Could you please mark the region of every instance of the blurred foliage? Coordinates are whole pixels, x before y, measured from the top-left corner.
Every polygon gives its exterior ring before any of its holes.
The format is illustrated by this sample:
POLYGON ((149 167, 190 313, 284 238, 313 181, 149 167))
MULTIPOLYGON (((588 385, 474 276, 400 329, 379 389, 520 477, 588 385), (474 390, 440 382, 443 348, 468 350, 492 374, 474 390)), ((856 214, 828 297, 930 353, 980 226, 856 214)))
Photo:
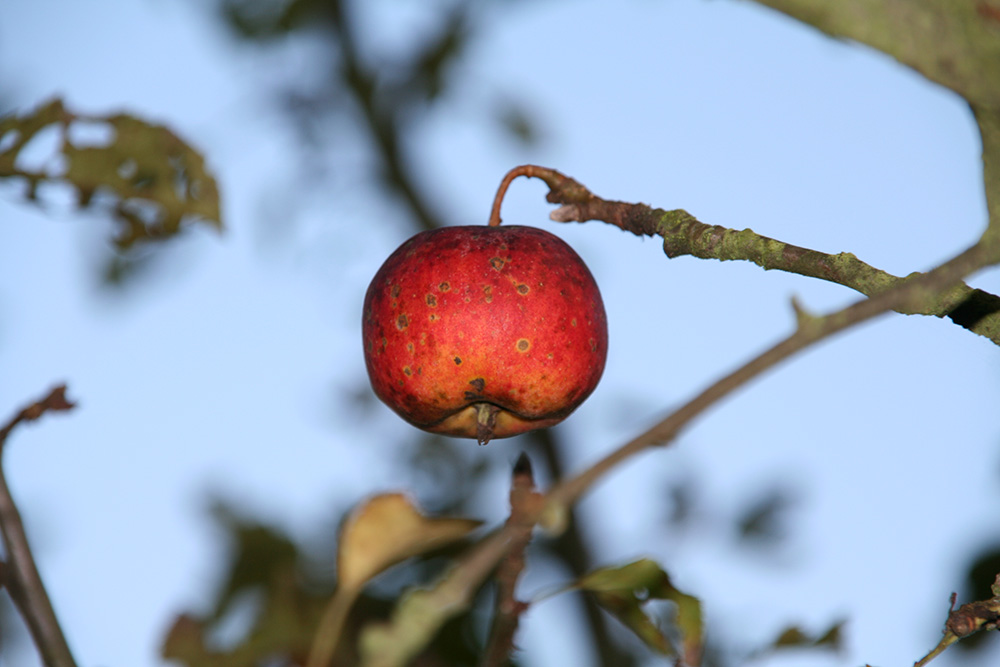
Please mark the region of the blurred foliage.
MULTIPOLYGON (((321 75, 288 79, 278 93, 279 106, 300 132, 303 148, 335 156, 317 129, 345 120, 364 137, 375 166, 371 184, 398 197, 418 227, 429 228, 448 223, 419 184, 421 164, 407 152, 407 139, 418 119, 440 108, 439 101, 456 94, 451 73, 485 25, 481 4, 470 0, 441 4, 437 26, 403 52, 381 50, 356 31, 350 12, 359 5, 345 0, 218 0, 213 7, 230 33, 261 48, 285 39, 307 39, 321 47, 312 68, 321 75)), ((168 129, 122 114, 98 118, 69 113, 58 99, 26 115, 0 120, 0 177, 25 180, 27 198, 36 202, 40 185, 58 181, 74 189, 78 207, 105 206, 123 224, 115 245, 130 252, 148 242, 175 236, 195 220, 221 229, 218 188, 201 155, 168 129), (59 132, 59 148, 50 168, 31 171, 18 162, 21 151, 48 127, 59 132), (101 126, 110 138, 102 145, 75 145, 70 128, 79 123, 101 126)), ((217 503, 211 512, 230 545, 229 563, 207 612, 179 615, 164 642, 162 656, 192 667, 231 667, 303 664, 336 585, 332 567, 310 567, 310 550, 296 543, 278 529, 242 517, 227 503, 217 503), (232 637, 233 618, 240 631, 232 637)), ((674 588, 662 567, 648 560, 590 572, 588 544, 574 522, 567 534, 537 544, 568 566, 588 602, 585 610, 597 663, 625 667, 641 659, 609 636, 597 605, 614 615, 655 650, 669 653, 675 640, 691 664, 710 652, 704 645, 700 601, 674 588), (673 602, 676 614, 665 626, 648 611, 654 600, 673 602)), ((774 0, 766 3, 836 34, 851 36, 884 49, 930 76, 983 102, 994 92, 995 43, 983 39, 982 25, 974 26, 974 58, 961 60, 962 40, 946 40, 958 64, 982 58, 983 68, 941 68, 942 60, 906 30, 894 31, 902 43, 885 44, 868 30, 876 24, 851 9, 857 2, 844 2, 843 11, 815 13, 819 0, 774 0), (857 26, 839 22, 860 16, 857 26), (916 43, 918 53, 899 50, 916 43)), ((430 553, 395 552, 391 570, 358 593, 332 664, 355 665, 361 628, 391 617, 400 590, 377 591, 388 578, 404 589, 438 575, 459 552, 457 546, 430 553)), ((484 466, 461 458, 457 450, 436 440, 419 448, 419 470, 436 490, 435 506, 454 514, 469 506, 484 466)), ((475 665, 481 650, 481 616, 489 608, 482 593, 472 608, 446 623, 413 665, 475 665)), ((787 536, 785 516, 795 499, 775 486, 744 506, 735 526, 743 542, 775 543, 787 536)), ((514 139, 528 146, 541 136, 532 115, 502 90, 484 112, 514 139)), ((783 649, 840 649, 842 621, 813 636, 792 625, 759 652, 762 657, 783 649)), ((696 487, 684 482, 669 489, 674 509, 670 525, 677 530, 701 518, 696 487)), ((1000 549, 992 549, 971 567, 971 599, 983 599, 1000 565, 1000 549)), ((542 431, 525 440, 540 453, 553 477, 562 477, 561 450, 552 431, 542 431)), ((122 282, 144 265, 143 254, 119 254, 108 268, 108 281, 122 282)), ((923 23, 930 29, 955 25, 931 21, 923 23)), ((932 7, 932 0, 918 0, 911 7, 932 7)), ((867 2, 869 8, 900 4, 867 2)), ((947 30, 947 37, 964 34, 959 30, 947 30)))
POLYGON ((113 242, 121 250, 131 249, 136 243, 165 239, 180 233, 185 225, 197 221, 221 230, 222 225, 217 184, 198 152, 166 127, 153 124, 127 114, 100 116, 83 115, 68 111, 61 100, 55 99, 26 114, 0 118, 0 178, 19 179, 27 183, 26 199, 39 203, 39 185, 62 184, 74 189, 76 203, 80 209, 96 205, 107 209, 122 225, 113 242), (23 156, 46 131, 55 128, 59 134, 55 153, 45 157, 45 166, 37 168, 25 167, 23 156))
MULTIPOLYGON (((982 550, 971 559, 966 575, 966 580, 959 599, 964 601, 981 600, 987 600, 993 596, 992 588, 996 577, 1000 570, 1000 544, 994 544, 982 550)), ((989 646, 996 646, 998 641, 996 633, 981 632, 965 638, 957 645, 962 650, 978 652, 989 646)))
POLYGON ((741 515, 737 520, 737 531, 741 541, 758 546, 776 546, 788 538, 788 515, 798 502, 780 483, 764 488, 756 498, 744 503, 741 515))
POLYGON ((700 665, 704 644, 704 629, 700 600, 673 587, 668 575, 654 561, 643 559, 623 566, 599 569, 582 578, 574 587, 594 595, 600 604, 640 638, 649 647, 662 654, 676 656, 686 665, 700 665), (664 630, 644 607, 651 600, 668 600, 674 603, 676 612, 668 630, 664 630), (677 647, 672 640, 670 634, 677 635, 677 647))
MULTIPOLYGON (((310 567, 309 549, 299 546, 279 529, 244 518, 229 504, 217 501, 210 512, 229 544, 229 561, 212 610, 205 614, 184 613, 175 619, 163 643, 162 657, 192 667, 257 667, 264 664, 275 666, 303 665, 336 582, 321 573, 330 569, 310 567), (231 620, 234 615, 241 620, 233 637, 231 620)), ((466 613, 448 622, 412 664, 423 667, 476 665, 480 647, 474 614, 466 613)), ((344 630, 345 641, 339 642, 332 665, 345 667, 359 664, 359 657, 355 650, 360 630, 368 624, 385 621, 393 609, 394 599, 365 593, 358 596, 344 630)), ((441 564, 430 559, 446 560, 455 554, 452 548, 423 553, 425 560, 399 565, 414 570, 402 576, 413 580, 427 575, 427 567, 439 571, 441 564)))
POLYGON ((794 649, 803 650, 814 650, 819 649, 837 653, 841 652, 844 648, 843 629, 845 622, 841 620, 835 622, 828 628, 816 634, 811 634, 794 625, 790 626, 779 632, 775 639, 752 655, 750 659, 763 659, 771 657, 776 654, 794 649))
MULTIPOLYGON (((436 27, 415 38, 408 50, 375 42, 356 30, 353 15, 360 4, 345 0, 218 0, 218 12, 224 25, 237 37, 265 48, 280 39, 308 39, 313 48, 311 67, 321 75, 284 80, 276 94, 278 106, 299 132, 304 153, 338 158, 322 128, 335 127, 343 121, 355 131, 352 136, 363 137, 374 166, 367 183, 398 198, 419 228, 428 229, 455 222, 444 218, 445 207, 433 205, 430 197, 419 184, 420 160, 407 152, 408 138, 418 120, 443 109, 438 102, 467 91, 456 90, 451 76, 455 64, 461 60, 485 24, 482 15, 491 3, 462 0, 434 5, 436 27)), ((517 142, 530 145, 542 136, 531 115, 518 101, 512 91, 474 91, 478 94, 464 99, 483 106, 478 115, 492 119, 517 142), (478 97, 487 92, 489 100, 478 97)), ((316 172, 315 161, 309 163, 309 172, 316 172)), ((356 177, 356 165, 351 164, 351 177, 356 177)))

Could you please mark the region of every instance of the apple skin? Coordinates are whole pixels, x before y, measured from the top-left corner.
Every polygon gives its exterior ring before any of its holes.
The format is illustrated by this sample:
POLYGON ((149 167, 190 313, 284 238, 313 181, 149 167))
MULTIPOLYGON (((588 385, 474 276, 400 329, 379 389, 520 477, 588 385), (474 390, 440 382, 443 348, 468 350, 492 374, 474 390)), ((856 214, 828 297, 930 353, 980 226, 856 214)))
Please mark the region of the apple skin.
POLYGON ((560 237, 533 227, 508 225, 447 227, 419 233, 402 244, 383 264, 367 289, 363 311, 363 336, 366 365, 375 394, 409 423, 427 431, 477 439, 482 445, 491 438, 502 438, 559 423, 591 394, 603 373, 608 345, 606 315, 597 285, 582 259, 560 237))

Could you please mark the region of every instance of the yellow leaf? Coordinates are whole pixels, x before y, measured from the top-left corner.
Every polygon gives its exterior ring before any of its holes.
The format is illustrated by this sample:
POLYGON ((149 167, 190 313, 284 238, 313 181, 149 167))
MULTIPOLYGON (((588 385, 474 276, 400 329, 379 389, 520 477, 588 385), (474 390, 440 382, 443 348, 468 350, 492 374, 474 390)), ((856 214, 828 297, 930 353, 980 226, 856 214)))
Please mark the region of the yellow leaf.
POLYGON ((342 527, 338 547, 338 585, 348 588, 360 587, 373 577, 402 560, 438 548, 462 538, 481 525, 479 521, 457 518, 429 518, 422 514, 402 493, 377 495, 355 510, 342 527))

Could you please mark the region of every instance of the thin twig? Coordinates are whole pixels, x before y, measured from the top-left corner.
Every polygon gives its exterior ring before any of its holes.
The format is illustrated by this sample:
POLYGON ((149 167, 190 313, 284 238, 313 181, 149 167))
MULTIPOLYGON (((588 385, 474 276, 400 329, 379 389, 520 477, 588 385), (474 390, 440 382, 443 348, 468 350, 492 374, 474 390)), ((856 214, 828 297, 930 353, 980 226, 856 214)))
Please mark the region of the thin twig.
POLYGON ((432 229, 440 226, 440 222, 421 192, 415 185, 404 155, 398 108, 394 105, 385 103, 379 96, 378 73, 365 66, 360 54, 360 49, 355 40, 355 31, 349 13, 349 4, 339 0, 330 3, 330 11, 343 71, 343 79, 361 110, 361 117, 379 151, 387 183, 401 195, 423 229, 432 229))
MULTIPOLYGON (((583 611, 588 627, 586 635, 592 644, 598 665, 613 665, 617 667, 631 667, 637 663, 635 656, 615 640, 609 627, 609 617, 602 609, 593 595, 574 596, 583 611)), ((544 544, 565 564, 572 579, 582 579, 593 567, 591 549, 584 533, 585 524, 577 521, 575 508, 569 507, 566 512, 565 530, 544 544)), ((566 476, 563 452, 554 429, 542 429, 529 433, 539 443, 545 466, 553 480, 561 480, 566 476)))
MULTIPOLYGON (((716 382, 661 422, 627 443, 576 476, 559 484, 543 496, 543 507, 526 518, 526 523, 543 524, 550 532, 557 533, 563 529, 568 508, 618 464, 626 459, 655 445, 666 445, 691 421, 718 401, 772 367, 817 342, 845 329, 893 309, 909 304, 952 285, 970 273, 995 261, 998 251, 984 240, 933 270, 879 295, 823 317, 816 317, 800 314, 798 329, 791 335, 735 371, 716 382)), ((447 592, 451 594, 457 588, 466 599, 508 552, 511 545, 522 525, 507 525, 474 547, 465 562, 450 572, 447 592)), ((422 632, 431 633, 452 614, 465 607, 453 605, 450 612, 435 606, 439 613, 432 623, 425 623, 422 632)))
POLYGON ((525 551, 531 539, 535 521, 531 519, 539 512, 541 496, 536 490, 530 460, 523 452, 514 466, 510 496, 511 511, 507 524, 514 534, 503 559, 494 578, 497 583, 495 610, 488 644, 481 663, 485 667, 500 667, 509 663, 509 657, 514 647, 513 640, 522 614, 529 606, 516 598, 516 585, 525 566, 525 551))
MULTIPOLYGON (((703 223, 686 211, 656 209, 646 205, 608 200, 596 196, 578 182, 553 169, 532 165, 521 165, 511 170, 502 181, 494 203, 490 224, 499 224, 500 201, 511 181, 520 176, 539 178, 549 186, 548 202, 562 205, 549 216, 557 222, 602 221, 637 235, 662 237, 664 253, 671 258, 688 255, 704 259, 749 261, 767 270, 780 270, 839 284, 871 297, 902 284, 918 275, 899 277, 871 266, 850 253, 829 254, 782 242, 756 233, 749 229, 739 230, 703 223)), ((928 298, 894 307, 900 313, 947 317, 960 326, 1000 345, 1000 297, 960 282, 928 298)))
POLYGON ((955 605, 957 597, 956 593, 951 594, 951 603, 942 638, 935 648, 915 663, 913 667, 923 667, 928 664, 950 646, 960 640, 984 630, 997 630, 1000 625, 1000 574, 998 574, 992 587, 993 597, 988 599, 964 604, 956 609, 955 605))
POLYGON ((575 477, 557 486, 546 495, 559 517, 558 507, 572 504, 600 478, 619 463, 635 454, 655 445, 666 445, 692 420, 717 402, 762 373, 800 351, 836 333, 886 312, 918 301, 925 294, 947 289, 966 275, 992 263, 995 252, 983 244, 976 244, 942 265, 895 288, 823 317, 802 316, 795 332, 738 369, 718 380, 666 418, 575 477))
POLYGON ((49 667, 75 667, 75 662, 35 564, 19 512, 15 504, 5 479, 2 466, 2 449, 11 431, 22 422, 36 420, 48 411, 63 411, 71 409, 75 406, 65 398, 65 384, 56 387, 44 398, 22 409, 0 431, 0 527, 7 555, 6 584, 13 601, 22 615, 45 665, 49 667))

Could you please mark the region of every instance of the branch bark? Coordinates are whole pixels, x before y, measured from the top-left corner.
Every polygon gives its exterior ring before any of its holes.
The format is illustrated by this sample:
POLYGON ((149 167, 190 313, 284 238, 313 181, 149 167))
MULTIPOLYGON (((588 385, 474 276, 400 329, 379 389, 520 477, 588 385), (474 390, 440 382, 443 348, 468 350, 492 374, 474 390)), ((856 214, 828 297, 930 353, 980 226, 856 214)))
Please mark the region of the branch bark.
MULTIPOLYGON (((850 253, 829 254, 785 243, 756 233, 749 229, 737 230, 703 223, 683 209, 663 210, 644 205, 604 199, 595 195, 578 182, 554 170, 533 165, 524 165, 511 170, 502 183, 495 201, 491 224, 499 221, 499 204, 509 182, 518 176, 541 178, 549 187, 548 202, 562 205, 549 215, 556 222, 603 221, 640 236, 659 236, 663 238, 664 253, 670 258, 688 255, 704 259, 749 261, 766 270, 779 270, 840 284, 872 297, 898 287, 924 274, 917 272, 901 278, 869 265, 850 253)), ((944 289, 893 306, 895 312, 947 317, 957 324, 1000 345, 1000 297, 960 282, 944 289)), ((1000 136, 1000 121, 996 132, 1000 136)))
POLYGON ((75 406, 65 398, 65 385, 56 387, 44 398, 24 408, 0 429, 0 529, 7 555, 4 580, 12 599, 22 615, 46 667, 75 667, 75 662, 42 581, 32 554, 18 509, 15 504, 5 479, 2 467, 2 449, 11 431, 22 422, 36 420, 48 411, 63 411, 71 409, 75 406))
MULTIPOLYGON (((945 263, 926 273, 914 276, 872 297, 825 316, 817 317, 799 312, 798 326, 793 333, 739 368, 712 384, 665 419, 573 477, 558 484, 545 494, 540 508, 524 519, 526 524, 540 524, 551 533, 558 534, 566 527, 571 506, 621 462, 643 451, 672 442, 684 427, 720 400, 774 366, 816 343, 850 327, 892 310, 910 310, 959 284, 964 277, 981 268, 1000 262, 1000 235, 988 232, 977 243, 945 263)), ((465 598, 507 554, 523 524, 508 525, 477 544, 464 563, 449 572, 447 583, 449 590, 461 586, 465 598)), ((549 201, 562 204, 562 198, 587 193, 579 184, 554 171, 538 167, 518 167, 519 175, 536 176, 546 181, 550 186, 549 201)), ((429 635, 449 616, 445 611, 434 622, 421 629, 429 635)), ((494 208, 494 217, 499 218, 499 202, 503 193, 499 193, 494 208)))
POLYGON ((522 614, 529 606, 516 598, 516 586, 525 566, 525 551, 531 539, 534 526, 531 516, 537 514, 541 497, 536 490, 530 460, 523 452, 514 466, 510 496, 511 511, 506 525, 513 534, 506 554, 500 563, 495 578, 497 584, 495 609, 490 637, 481 664, 485 667, 501 667, 510 663, 509 657, 514 648, 514 637, 522 614))

